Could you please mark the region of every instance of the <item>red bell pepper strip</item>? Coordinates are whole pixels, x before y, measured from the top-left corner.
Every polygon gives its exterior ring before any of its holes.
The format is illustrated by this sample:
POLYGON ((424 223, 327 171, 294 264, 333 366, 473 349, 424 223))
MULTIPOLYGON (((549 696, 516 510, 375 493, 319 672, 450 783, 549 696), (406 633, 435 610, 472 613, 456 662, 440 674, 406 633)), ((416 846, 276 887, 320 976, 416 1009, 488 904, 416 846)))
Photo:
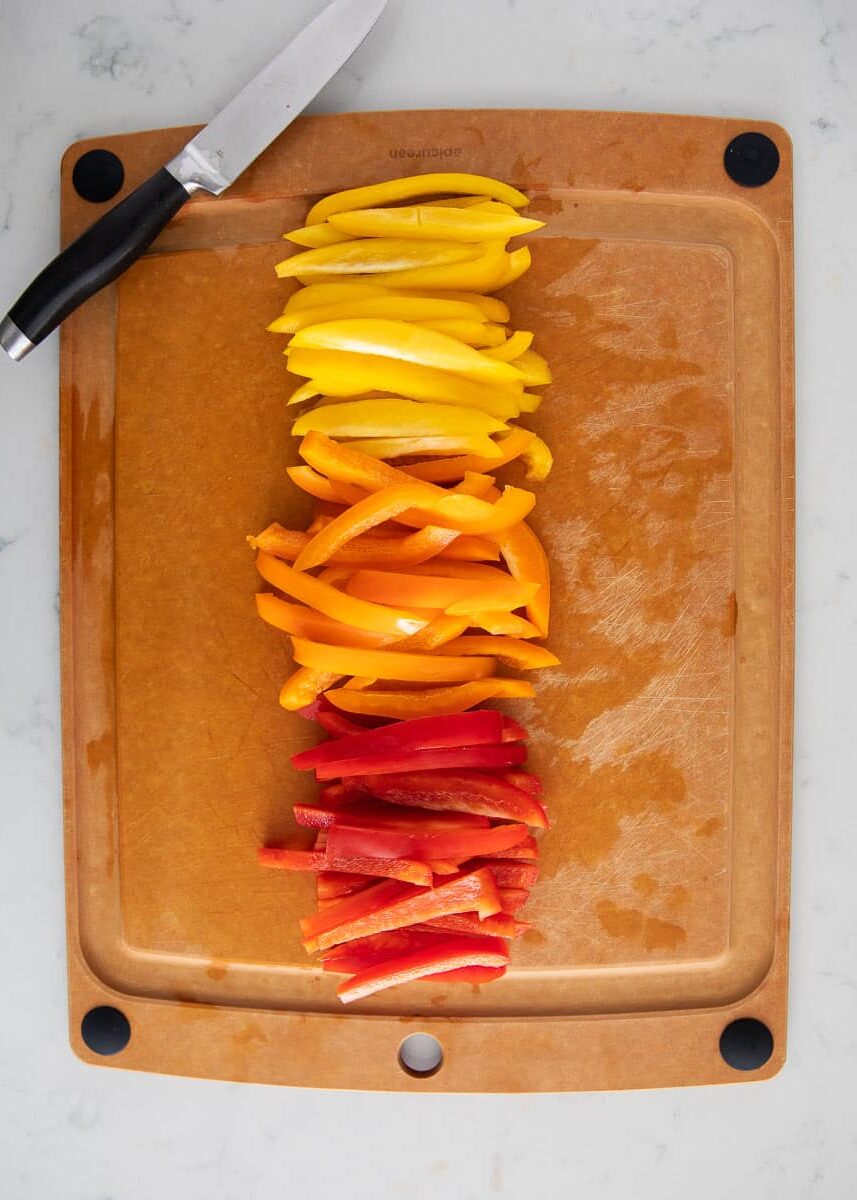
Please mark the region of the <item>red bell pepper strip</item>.
POLYGON ((347 737, 341 737, 292 756, 291 763, 298 770, 307 770, 344 759, 360 758, 371 755, 389 755, 409 751, 497 744, 503 739, 504 719, 496 710, 482 710, 476 712, 398 721, 375 730, 361 730, 347 737))
POLYGON ((353 782, 356 788, 377 798, 401 805, 438 810, 470 812, 503 819, 521 821, 532 826, 544 828, 548 825, 547 815, 537 799, 500 777, 476 771, 438 770, 363 776, 353 782))
POLYGON ((415 930, 411 927, 390 931, 332 947, 321 955, 323 970, 338 973, 353 974, 407 952, 434 946, 449 939, 448 933, 415 930))
POLYGON ((300 920, 301 931, 305 938, 312 938, 334 928, 339 924, 350 922, 382 909, 403 898, 423 894, 428 889, 420 889, 392 880, 384 880, 354 895, 346 897, 335 906, 322 912, 314 913, 300 920))
POLYGON ((318 696, 310 705, 298 710, 298 714, 306 720, 315 721, 328 733, 337 738, 343 738, 352 735, 367 732, 366 727, 351 719, 326 701, 322 696, 318 696))
POLYGON ((539 858, 539 852, 538 845, 535 839, 531 836, 524 842, 505 851, 494 851, 491 858, 496 859, 524 861, 531 861, 536 862, 539 858))
POLYGON ((538 880, 539 872, 538 864, 533 862, 515 862, 507 860, 493 860, 489 858, 480 858, 468 863, 465 869, 477 869, 481 867, 489 867, 492 871, 499 888, 522 888, 531 889, 538 880))
POLYGON ((433 878, 432 870, 426 863, 402 858, 371 858, 359 855, 338 855, 326 849, 309 851, 266 847, 259 850, 258 857, 260 865, 294 871, 317 871, 330 870, 372 876, 378 876, 421 886, 430 886, 433 878))
POLYGON ((362 915, 340 921, 338 912, 351 902, 365 896, 376 889, 370 889, 346 900, 309 920, 312 927, 307 929, 307 919, 301 922, 305 948, 309 951, 322 949, 371 934, 418 924, 458 913, 476 913, 484 919, 500 911, 499 894, 491 872, 486 869, 460 876, 437 888, 415 891, 377 907, 368 906, 362 915), (319 920, 326 925, 324 932, 318 933, 314 927, 319 920))
POLYGON ((440 769, 469 768, 488 770, 519 764, 526 760, 526 747, 519 743, 509 743, 497 745, 483 745, 470 747, 417 750, 365 756, 322 764, 316 768, 316 777, 319 781, 356 775, 376 775, 414 771, 431 771, 440 769))
POLYGON ((350 1003, 387 988, 459 968, 480 966, 493 967, 504 967, 508 961, 508 950, 489 938, 476 937, 450 939, 435 946, 413 950, 362 971, 340 984, 336 991, 342 1003, 350 1003))
POLYGON ((353 873, 329 871, 321 871, 316 878, 316 893, 319 901, 339 898, 371 885, 371 880, 365 876, 353 873))
POLYGON ((420 862, 437 859, 463 859, 477 856, 490 857, 493 847, 503 850, 520 843, 528 837, 527 827, 522 824, 505 824, 486 829, 421 830, 391 829, 367 829, 347 824, 335 824, 328 829, 328 855, 341 857, 362 856, 369 858, 376 854, 383 859, 415 859, 420 862))
POLYGON ((503 777, 508 783, 525 791, 529 794, 538 798, 541 796, 543 790, 541 781, 537 775, 524 771, 514 770, 503 773, 503 777))
POLYGON ((503 912, 509 914, 514 914, 522 908, 526 903, 529 897, 529 890, 521 888, 498 888, 503 908, 503 912))
POLYGON ((450 970, 424 977, 424 981, 453 982, 469 983, 477 985, 494 981, 500 978, 506 974, 506 967, 493 967, 474 965, 450 970))
POLYGON ((517 741, 526 741, 530 738, 528 730, 510 717, 504 716, 502 722, 502 734, 501 739, 504 742, 517 741))
POLYGON ((489 819, 476 814, 460 813, 439 813, 369 801, 358 801, 343 808, 304 804, 295 804, 293 810, 296 822, 301 826, 313 828, 328 828, 334 824, 344 824, 372 829, 377 828, 414 830, 435 829, 482 828, 489 827, 489 819))
POLYGON ((483 934, 509 939, 517 937, 531 927, 528 923, 516 921, 511 915, 501 912, 481 920, 473 913, 452 914, 434 919, 420 927, 426 931, 446 931, 466 935, 474 934, 478 935, 483 934))

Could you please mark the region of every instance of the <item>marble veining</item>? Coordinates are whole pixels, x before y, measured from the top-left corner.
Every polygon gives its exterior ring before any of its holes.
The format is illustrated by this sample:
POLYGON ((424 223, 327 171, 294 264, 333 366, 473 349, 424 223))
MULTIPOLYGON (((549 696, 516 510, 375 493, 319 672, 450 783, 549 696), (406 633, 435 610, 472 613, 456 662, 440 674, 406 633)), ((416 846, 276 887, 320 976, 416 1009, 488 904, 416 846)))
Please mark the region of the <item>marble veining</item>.
MULTIPOLYGON (((599 5, 542 0, 391 0, 378 29, 311 106, 316 111, 485 106, 612 108, 718 114, 779 121, 789 130, 795 149, 798 414, 797 704, 789 1063, 771 1084, 682 1092, 518 1097, 362 1096, 258 1088, 94 1070, 78 1063, 67 1048, 60 790, 57 565, 57 338, 20 366, 0 359, 0 936, 4 950, 0 1018, 0 1195, 11 1200, 150 1200, 154 1194, 191 1200, 258 1200, 292 1190, 306 1200, 348 1192, 355 1200, 587 1195, 602 1200, 693 1195, 696 1200, 847 1200, 857 1177, 853 1084, 857 1062, 857 924, 854 681, 857 677, 855 404, 857 284, 857 7, 852 0, 627 0, 599 5)), ((203 121, 321 7, 321 0, 63 0, 8 0, 0 8, 0 310, 4 310, 57 249, 58 159, 81 136, 203 121)))

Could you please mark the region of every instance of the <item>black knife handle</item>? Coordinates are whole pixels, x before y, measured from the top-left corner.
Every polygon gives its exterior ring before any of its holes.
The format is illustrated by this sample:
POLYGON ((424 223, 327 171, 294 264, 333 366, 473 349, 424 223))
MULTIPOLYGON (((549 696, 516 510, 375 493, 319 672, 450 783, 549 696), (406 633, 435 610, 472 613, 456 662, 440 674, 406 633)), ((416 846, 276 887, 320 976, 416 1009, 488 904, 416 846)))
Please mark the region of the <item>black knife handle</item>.
POLYGON ((17 353, 4 341, 4 347, 14 358, 21 358, 33 346, 38 344, 87 298, 122 274, 147 248, 189 197, 189 193, 165 168, 161 168, 109 211, 58 255, 33 281, 10 310, 3 324, 8 328, 10 321, 31 346, 18 339, 17 353))

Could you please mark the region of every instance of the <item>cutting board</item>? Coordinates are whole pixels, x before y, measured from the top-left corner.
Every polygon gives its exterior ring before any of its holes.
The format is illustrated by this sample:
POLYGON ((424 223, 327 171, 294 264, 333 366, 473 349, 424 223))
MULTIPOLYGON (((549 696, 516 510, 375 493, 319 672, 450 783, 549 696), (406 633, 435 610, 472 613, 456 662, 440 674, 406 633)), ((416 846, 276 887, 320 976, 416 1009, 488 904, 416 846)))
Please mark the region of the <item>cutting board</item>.
MULTIPOLYGON (((785 1058, 793 630, 792 192, 790 142, 778 126, 752 125, 777 143, 781 167, 765 187, 741 188, 723 170, 724 149, 746 122, 638 114, 523 111, 433 111, 300 118, 222 198, 194 198, 134 268, 65 322, 61 360, 63 708, 70 1026, 72 1047, 85 1060, 135 1069, 317 1087, 467 1091, 575 1090, 722 1082, 774 1075, 785 1058), (264 332, 288 293, 272 268, 285 255, 281 232, 301 223, 316 195, 393 176, 442 168, 491 174, 526 190, 546 227, 530 241, 534 268, 507 292, 516 327, 531 329, 556 378, 531 424, 553 447, 557 462, 533 516, 552 563, 555 613, 550 641, 563 667, 540 674, 537 702, 507 706, 532 730, 531 766, 543 775, 553 826, 541 839, 543 874, 526 914, 536 928, 515 944, 509 975, 486 988, 409 984, 345 1009, 298 943, 297 917, 314 907, 311 881, 257 869, 254 850, 262 842, 296 836, 289 808, 313 789, 290 769, 288 755, 314 741, 309 725, 278 707, 277 690, 290 668, 285 638, 254 617, 255 570, 244 537, 276 519, 289 526, 305 517, 304 503, 284 473, 295 459, 281 341, 264 332), (765 1026, 774 1040, 768 1060, 741 1072, 720 1053, 723 1031, 765 1026), (414 1030, 436 1036, 445 1056, 437 1074, 415 1079, 399 1066, 398 1046, 414 1030), (124 1048, 105 1058, 81 1032, 88 1013, 107 1007, 126 1018, 124 1048)), ((72 187, 73 164, 96 144, 121 157, 128 191, 172 155, 193 131, 179 128, 77 143, 62 164, 62 240, 74 238, 99 212, 72 187)))

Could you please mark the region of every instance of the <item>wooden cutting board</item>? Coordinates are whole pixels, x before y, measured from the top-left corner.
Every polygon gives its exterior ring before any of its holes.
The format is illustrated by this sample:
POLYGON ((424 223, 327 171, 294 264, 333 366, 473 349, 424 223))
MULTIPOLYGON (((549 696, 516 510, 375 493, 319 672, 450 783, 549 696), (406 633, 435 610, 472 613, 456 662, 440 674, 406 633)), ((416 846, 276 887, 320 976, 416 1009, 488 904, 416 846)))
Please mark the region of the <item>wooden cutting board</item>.
MULTIPOLYGON (((194 198, 136 266, 67 321, 62 332, 62 646, 71 1045, 84 1060, 144 1070, 321 1087, 467 1091, 570 1090, 720 1082, 773 1075, 785 1059, 793 630, 792 192, 790 142, 779 127, 755 126, 777 143, 782 165, 766 187, 739 188, 723 170, 724 149, 745 122, 615 113, 452 111, 325 116, 299 119, 221 199, 194 198), (542 838, 543 875, 526 914, 537 929, 516 943, 509 976, 485 989, 411 984, 345 1009, 298 943, 297 917, 313 907, 311 882, 256 868, 256 845, 294 834, 289 806, 313 787, 289 768, 288 755, 314 740, 308 724, 278 708, 277 691, 290 666, 284 638, 254 617, 255 570, 243 538, 275 518, 292 525, 305 511, 283 468, 294 460, 281 341, 264 332, 287 294, 272 267, 285 253, 280 233, 303 221, 311 197, 344 187, 439 168, 492 174, 526 190, 547 227, 531 241, 535 265, 509 292, 515 326, 532 329, 556 376, 532 425, 553 446, 557 466, 539 496, 534 523, 551 556, 555 597, 551 644, 564 666, 539 678, 537 703, 510 707, 533 730, 531 765, 543 775, 554 827, 542 838), (723 1029, 742 1017, 764 1022, 774 1037, 772 1057, 747 1075, 727 1065, 718 1049, 723 1029), (131 1023, 127 1048, 105 1060, 84 1043, 80 1021, 96 1006, 117 1008, 131 1023), (399 1042, 413 1030, 434 1034, 443 1045, 444 1067, 429 1079, 412 1079, 397 1064, 399 1042)), ((182 128, 77 143, 62 165, 62 239, 74 238, 99 212, 75 193, 70 176, 79 155, 98 144, 122 158, 128 191, 171 156, 192 132, 182 128)))

